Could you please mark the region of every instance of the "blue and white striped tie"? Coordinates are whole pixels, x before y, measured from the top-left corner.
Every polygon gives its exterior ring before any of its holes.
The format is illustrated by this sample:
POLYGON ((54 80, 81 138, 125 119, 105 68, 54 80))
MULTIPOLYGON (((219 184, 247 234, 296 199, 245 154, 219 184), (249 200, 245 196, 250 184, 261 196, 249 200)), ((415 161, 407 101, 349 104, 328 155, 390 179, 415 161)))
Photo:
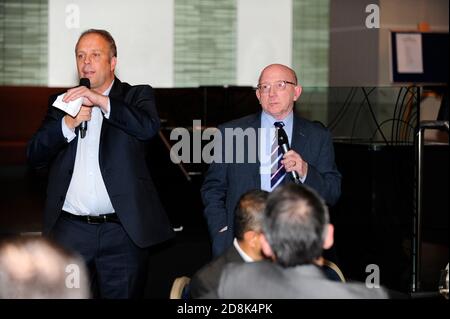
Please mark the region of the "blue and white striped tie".
POLYGON ((280 129, 283 130, 284 124, 283 122, 275 122, 274 124, 277 129, 272 143, 271 150, 271 177, 270 184, 272 190, 279 185, 286 175, 285 167, 281 163, 281 161, 283 154, 278 144, 278 132, 280 129))

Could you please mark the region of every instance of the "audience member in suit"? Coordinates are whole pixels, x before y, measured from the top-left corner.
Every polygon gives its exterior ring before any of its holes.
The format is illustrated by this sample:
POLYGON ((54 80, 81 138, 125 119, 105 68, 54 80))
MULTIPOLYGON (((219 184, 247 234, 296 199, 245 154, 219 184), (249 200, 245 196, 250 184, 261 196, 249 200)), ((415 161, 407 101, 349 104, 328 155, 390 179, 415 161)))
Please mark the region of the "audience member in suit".
POLYGON ((190 284, 190 293, 192 298, 198 298, 211 292, 216 291, 218 286, 221 272, 225 265, 231 262, 236 262, 240 263, 257 261, 263 259, 259 236, 260 237, 262 225, 261 222, 266 203, 268 192, 260 190, 252 190, 245 193, 240 199, 235 212, 235 237, 233 241, 233 245, 227 249, 225 253, 200 269, 193 277, 190 284))
POLYGON ((0 244, 0 299, 85 299, 90 297, 90 290, 87 270, 82 258, 67 251, 55 243, 47 239, 35 236, 19 237, 14 237, 3 239, 0 244))
POLYGON ((160 122, 155 106, 153 90, 149 85, 132 86, 119 80, 114 73, 117 61, 117 51, 115 41, 107 31, 91 29, 81 34, 75 48, 78 77, 90 79, 91 89, 81 86, 68 90, 63 99, 65 103, 83 97, 83 105, 75 118, 52 106, 55 97, 51 98, 47 114, 41 126, 29 143, 27 152, 29 163, 36 168, 49 167, 47 197, 44 215, 44 232, 66 248, 81 254, 99 284, 100 298, 123 298, 138 297, 142 295, 147 271, 148 247, 166 240, 174 235, 159 199, 146 164, 146 142, 158 133, 160 122), (88 125, 86 135, 80 137, 80 124, 87 121, 88 125))
MULTIPOLYGON (((230 264, 226 266, 222 273, 216 297, 241 299, 254 298, 268 299, 275 298, 387 298, 387 292, 382 288, 369 288, 360 283, 343 283, 329 280, 316 263, 320 257, 323 249, 331 247, 333 243, 333 227, 329 222, 328 210, 324 202, 315 191, 306 186, 291 183, 281 186, 269 195, 265 212, 263 216, 263 233, 260 237, 263 253, 274 261, 264 261, 241 264, 230 264)), ((205 297, 214 297, 213 293, 205 297)))
POLYGON ((231 246, 234 238, 233 219, 234 209, 241 195, 250 189, 262 189, 270 192, 281 183, 293 182, 290 172, 294 171, 298 173, 301 182, 315 189, 326 201, 330 205, 335 205, 340 195, 341 176, 335 165, 333 144, 330 132, 321 125, 309 121, 294 114, 294 103, 301 96, 302 88, 298 83, 296 73, 286 65, 272 64, 263 69, 259 78, 256 94, 263 111, 218 126, 222 137, 222 154, 225 158, 213 161, 209 167, 201 190, 203 203, 205 207, 204 214, 206 218, 212 243, 212 250, 213 256, 218 256, 231 246), (281 159, 280 171, 275 184, 271 174, 272 163, 270 159, 272 143, 276 129, 275 125, 284 126, 291 148, 281 159), (225 143, 226 131, 235 130, 238 134, 241 129, 250 134, 254 132, 255 139, 251 137, 243 139, 243 145, 236 145, 230 140, 225 143), (239 154, 241 150, 245 150, 245 154, 239 154), (227 156, 232 159, 226 161, 227 156), (240 163, 239 156, 243 159, 240 163))

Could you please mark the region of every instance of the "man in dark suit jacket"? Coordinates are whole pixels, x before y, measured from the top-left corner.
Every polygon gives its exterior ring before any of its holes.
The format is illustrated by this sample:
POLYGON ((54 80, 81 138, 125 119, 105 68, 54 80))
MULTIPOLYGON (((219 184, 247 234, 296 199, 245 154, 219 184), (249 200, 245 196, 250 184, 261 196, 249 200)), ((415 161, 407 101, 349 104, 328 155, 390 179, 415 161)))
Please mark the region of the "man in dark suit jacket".
POLYGON ((67 90, 63 102, 69 102, 82 97, 83 101, 80 112, 73 117, 52 106, 53 98, 42 125, 29 143, 27 152, 29 163, 35 167, 49 167, 48 186, 44 218, 44 234, 48 234, 65 247, 82 254, 92 273, 97 273, 100 297, 119 298, 137 297, 143 290, 148 254, 147 247, 169 239, 172 235, 172 229, 160 202, 146 165, 146 142, 159 131, 159 119, 155 106, 152 88, 148 85, 132 86, 117 79, 114 75, 117 58, 115 41, 107 31, 91 29, 84 32, 79 38, 75 50, 79 77, 90 79, 91 89, 82 86, 67 90), (85 135, 80 137, 80 124, 85 121, 89 124, 85 135))
POLYGON ((205 209, 204 213, 207 221, 212 242, 213 255, 217 256, 224 252, 231 244, 233 239, 233 213, 239 198, 242 194, 251 189, 263 189, 271 192, 277 185, 292 181, 291 172, 295 171, 299 176, 301 182, 314 188, 326 201, 330 205, 335 205, 340 195, 340 186, 341 176, 335 165, 333 144, 330 132, 322 126, 296 116, 293 111, 294 103, 300 96, 302 88, 297 82, 296 73, 285 65, 274 64, 266 67, 261 73, 256 94, 262 107, 262 112, 241 118, 219 126, 219 130, 222 137, 222 152, 225 157, 232 153, 231 160, 213 161, 207 171, 201 191, 205 209), (282 176, 276 185, 272 187, 271 182, 271 174, 267 173, 267 157, 263 162, 264 154, 270 153, 271 139, 266 136, 267 130, 274 129, 274 122, 283 122, 292 149, 282 157, 280 163, 287 174, 282 176), (227 131, 240 129, 247 133, 258 132, 243 140, 242 146, 224 142, 227 138, 227 131), (243 161, 239 162, 239 149, 251 150, 243 156, 243 161))
POLYGON ((360 283, 354 283, 350 284, 329 280, 317 264, 323 250, 331 247, 333 243, 333 227, 329 222, 328 210, 324 202, 316 192, 307 186, 290 183, 279 187, 270 194, 267 201, 265 213, 263 214, 261 244, 264 255, 270 257, 274 262, 263 261, 247 264, 229 264, 222 272, 217 295, 213 293, 206 297, 245 299, 253 298, 268 299, 289 298, 296 299, 305 298, 309 299, 350 298, 388 298, 387 292, 383 288, 377 287, 370 288, 360 283))
POLYGON ((251 262, 261 260, 263 257, 259 238, 262 226, 261 222, 267 200, 268 192, 260 190, 252 190, 243 194, 240 199, 235 212, 235 237, 233 241, 233 245, 227 249, 225 253, 200 269, 192 278, 190 285, 190 294, 192 298, 199 298, 212 292, 217 291, 222 270, 228 263, 235 263, 251 262))

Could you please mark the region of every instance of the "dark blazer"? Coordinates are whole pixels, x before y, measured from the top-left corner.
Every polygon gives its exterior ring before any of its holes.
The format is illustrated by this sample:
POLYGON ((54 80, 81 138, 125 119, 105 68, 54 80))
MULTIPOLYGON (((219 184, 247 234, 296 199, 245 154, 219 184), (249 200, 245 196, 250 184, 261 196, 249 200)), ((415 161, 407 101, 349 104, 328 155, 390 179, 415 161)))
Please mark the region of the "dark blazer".
POLYGON ((259 262, 239 264, 228 264, 222 272, 217 295, 211 294, 205 297, 210 298, 217 297, 221 299, 362 299, 384 299, 389 298, 388 293, 384 288, 374 288, 370 289, 361 283, 344 283, 329 280, 320 268, 314 265, 306 265, 284 268, 275 263, 264 261, 259 262))
POLYGON ((235 262, 236 263, 243 263, 244 261, 234 246, 233 244, 232 246, 228 248, 224 254, 218 257, 214 260, 202 267, 192 278, 190 284, 190 294, 192 298, 199 298, 217 290, 219 283, 221 273, 224 267, 229 263, 235 262))
MULTIPOLYGON (((105 185, 114 208, 124 228, 133 241, 140 247, 146 247, 163 241, 173 236, 173 232, 159 199, 146 164, 146 142, 158 133, 160 123, 154 101, 153 89, 147 85, 131 86, 116 78, 109 95, 111 108, 109 119, 104 118, 101 130, 99 154, 99 164, 105 185)), ((44 216, 44 234, 48 234, 54 225, 60 214, 72 176, 77 148, 78 135, 69 144, 62 133, 61 122, 66 113, 52 106, 56 96, 51 98, 47 114, 40 128, 28 144, 27 153, 29 164, 34 167, 49 167, 47 195, 44 216)))
MULTIPOLYGON (((257 155, 256 162, 250 163, 246 153, 243 163, 218 163, 212 162, 206 174, 201 190, 202 198, 205 208, 204 212, 212 241, 213 252, 215 256, 220 255, 226 248, 230 246, 234 237, 233 227, 234 211, 240 196, 249 190, 261 188, 260 175, 260 163, 257 155), (218 233, 225 226, 229 227, 227 231, 218 233)), ((317 191, 329 205, 334 205, 340 196, 341 182, 341 176, 335 165, 334 152, 331 134, 325 127, 294 115, 291 148, 301 155, 308 164, 308 174, 304 183, 317 191)), ((258 129, 261 125, 261 112, 223 124, 218 127, 224 138, 226 128, 240 128, 244 130, 248 128, 258 129)), ((234 149, 227 149, 223 145, 222 154, 233 152, 235 158, 234 149)), ((293 181, 289 173, 283 182, 293 181)), ((248 141, 246 140, 245 150, 249 149, 248 141)), ((255 150, 259 155, 258 144, 255 150)))

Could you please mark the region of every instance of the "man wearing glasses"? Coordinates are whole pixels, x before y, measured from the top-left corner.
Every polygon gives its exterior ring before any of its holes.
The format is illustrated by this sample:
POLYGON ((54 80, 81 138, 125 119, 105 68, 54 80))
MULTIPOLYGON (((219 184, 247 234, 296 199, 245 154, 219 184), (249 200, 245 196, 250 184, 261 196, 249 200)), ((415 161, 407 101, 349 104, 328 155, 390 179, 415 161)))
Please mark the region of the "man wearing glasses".
POLYGON ((271 64, 262 70, 256 92, 257 97, 262 107, 262 111, 221 125, 219 129, 222 134, 222 148, 223 158, 227 157, 227 152, 236 152, 237 147, 230 149, 225 141, 227 129, 241 129, 245 131, 252 129, 258 132, 257 141, 250 138, 244 139, 244 149, 255 149, 251 144, 256 142, 258 155, 255 161, 249 160, 250 156, 245 157, 244 163, 224 161, 213 161, 207 172, 201 189, 202 197, 205 208, 204 212, 212 241, 212 248, 213 256, 218 256, 232 244, 234 234, 233 227, 233 213, 240 196, 247 191, 253 189, 262 189, 270 192, 279 185, 294 181, 293 175, 297 174, 298 182, 306 184, 316 190, 325 200, 328 205, 335 205, 340 195, 341 176, 335 165, 333 144, 330 132, 322 126, 309 121, 294 114, 294 103, 301 96, 302 88, 297 82, 297 76, 291 68, 280 64, 271 64), (287 135, 291 149, 283 155, 277 139, 279 130, 283 130, 287 135))

